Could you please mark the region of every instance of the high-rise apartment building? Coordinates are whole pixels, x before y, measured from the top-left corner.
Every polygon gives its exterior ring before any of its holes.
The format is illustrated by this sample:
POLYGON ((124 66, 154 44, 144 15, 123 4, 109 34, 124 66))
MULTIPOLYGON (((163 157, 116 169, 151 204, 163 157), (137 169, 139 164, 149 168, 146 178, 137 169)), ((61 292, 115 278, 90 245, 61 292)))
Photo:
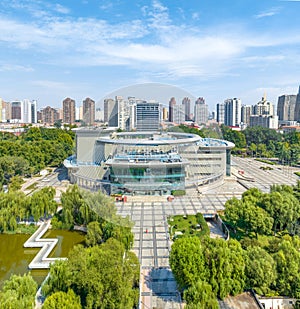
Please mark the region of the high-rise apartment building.
POLYGON ((198 124, 203 124, 207 123, 209 115, 208 106, 209 105, 205 104, 205 101, 203 97, 199 97, 196 101, 195 103, 194 110, 195 118, 195 122, 198 124))
POLYGON ((59 113, 58 109, 53 108, 49 106, 45 107, 46 108, 41 109, 41 120, 42 122, 47 124, 52 125, 58 120, 60 119, 59 117, 59 113))
POLYGON ((162 112, 162 120, 164 121, 168 121, 169 117, 168 116, 168 108, 167 107, 163 107, 162 112))
POLYGON ((176 99, 173 97, 172 97, 169 102, 169 122, 174 122, 174 114, 173 110, 175 105, 176 105, 176 99))
POLYGON ((159 102, 152 101, 144 102, 146 101, 141 101, 136 103, 136 130, 139 131, 157 131, 160 127, 160 106, 159 102))
POLYGON ((70 98, 65 98, 67 99, 63 100, 63 122, 69 124, 74 124, 75 122, 76 115, 75 100, 74 100, 70 98))
POLYGON ((217 111, 216 110, 217 114, 217 118, 216 119, 219 124, 224 124, 225 120, 225 104, 223 103, 218 103, 216 107, 217 111))
POLYGON ((269 101, 267 101, 266 96, 265 94, 260 101, 255 105, 254 104, 253 111, 253 115, 274 115, 274 105, 269 101))
POLYGON ((19 123, 23 123, 23 117, 22 119, 23 111, 23 102, 21 101, 15 101, 11 102, 11 119, 10 117, 11 122, 19 123))
POLYGON ((40 110, 38 110, 37 113, 37 119, 38 123, 42 123, 43 121, 42 111, 40 110))
POLYGON ((296 97, 298 96, 294 95, 281 95, 283 96, 279 96, 278 100, 277 109, 277 113, 279 121, 294 121, 295 115, 296 97))
POLYGON ((299 85, 298 95, 297 93, 296 102, 294 116, 294 120, 298 122, 300 122, 300 87, 299 85))
POLYGON ((118 110, 117 114, 118 118, 118 128, 122 129, 123 130, 127 130, 127 129, 129 126, 129 117, 130 113, 129 102, 125 100, 124 100, 122 96, 116 96, 115 99, 116 105, 117 103, 118 110))
POLYGON ((89 98, 85 98, 87 99, 83 100, 83 120, 85 124, 90 125, 94 124, 95 120, 95 101, 89 98))
POLYGON ((190 121, 191 119, 190 115, 191 111, 190 102, 191 102, 189 98, 187 97, 185 97, 184 99, 183 97, 182 104, 184 106, 185 116, 185 121, 190 121))
POLYGON ((186 118, 185 110, 185 106, 183 105, 176 105, 176 103, 173 107, 172 111, 173 113, 173 120, 172 122, 177 124, 181 124, 185 122, 186 118))
POLYGON ((136 103, 141 100, 137 100, 134 98, 130 97, 129 99, 128 97, 129 105, 129 121, 127 123, 127 128, 125 128, 129 131, 135 130, 136 128, 136 103))
POLYGON ((241 121, 243 124, 250 125, 250 117, 252 114, 252 106, 250 105, 242 105, 241 110, 241 121))
MULTIPOLYGON (((3 111, 2 110, 3 116, 5 112, 5 117, 6 121, 12 119, 12 115, 11 102, 3 102, 3 106, 5 110, 6 111, 3 111)), ((4 120, 4 116, 2 117, 4 120)))
POLYGON ((22 111, 22 122, 25 123, 37 123, 37 101, 35 100, 31 100, 25 99, 22 101, 23 106, 22 111))
POLYGON ((95 121, 100 122, 104 122, 104 109, 102 109, 99 107, 97 107, 95 113, 95 121))
POLYGON ((108 124, 108 126, 113 127, 117 127, 118 125, 118 105, 116 101, 112 99, 105 99, 104 102, 104 122, 108 124))
POLYGON ((241 100, 237 98, 232 98, 234 99, 228 99, 224 101, 225 107, 225 115, 224 124, 228 126, 239 126, 241 122, 241 100))

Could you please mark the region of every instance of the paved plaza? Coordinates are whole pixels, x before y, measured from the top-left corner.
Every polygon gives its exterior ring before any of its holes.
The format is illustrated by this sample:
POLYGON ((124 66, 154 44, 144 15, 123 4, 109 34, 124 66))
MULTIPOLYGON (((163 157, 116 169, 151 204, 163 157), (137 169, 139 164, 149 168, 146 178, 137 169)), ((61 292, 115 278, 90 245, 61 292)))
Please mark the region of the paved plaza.
POLYGON ((153 308, 159 309, 178 308, 182 308, 180 296, 176 288, 176 284, 169 265, 169 256, 171 245, 168 228, 167 220, 168 216, 195 214, 199 212, 208 216, 224 210, 224 205, 226 201, 234 196, 240 198, 243 192, 252 187, 256 187, 265 192, 269 191, 270 185, 275 184, 295 184, 299 177, 293 174, 294 171, 300 171, 300 169, 296 168, 277 166, 272 166, 273 170, 265 171, 259 168, 267 164, 258 162, 252 159, 233 158, 232 162, 233 166, 233 170, 243 170, 246 176, 250 178, 254 178, 254 181, 237 180, 233 177, 226 178, 223 185, 200 195, 196 190, 188 191, 186 196, 180 197, 176 197, 172 202, 168 202, 164 197, 147 196, 136 198, 136 201, 131 201, 124 203, 117 202, 118 213, 124 216, 128 215, 135 224, 133 231, 135 239, 133 250, 139 258, 141 264, 140 291, 140 309, 153 308))
MULTIPOLYGON (((176 288, 176 284, 169 265, 169 256, 171 245, 168 228, 167 217, 169 216, 185 214, 185 215, 194 214, 200 212, 206 215, 213 215, 218 211, 224 209, 224 205, 226 201, 234 196, 239 197, 247 189, 230 179, 229 184, 226 182, 222 187, 223 193, 219 192, 218 194, 210 192, 204 195, 200 195, 195 192, 189 192, 190 194, 183 197, 176 197, 172 202, 168 202, 166 197, 165 199, 144 196, 144 202, 139 201, 137 202, 117 203, 118 211, 122 216, 129 216, 135 224, 133 231, 135 238, 133 250, 138 257, 141 263, 140 308, 181 308, 180 295, 176 288), (230 187, 235 187, 235 192, 228 191, 230 187)), ((212 231, 216 227, 212 225, 212 231)))

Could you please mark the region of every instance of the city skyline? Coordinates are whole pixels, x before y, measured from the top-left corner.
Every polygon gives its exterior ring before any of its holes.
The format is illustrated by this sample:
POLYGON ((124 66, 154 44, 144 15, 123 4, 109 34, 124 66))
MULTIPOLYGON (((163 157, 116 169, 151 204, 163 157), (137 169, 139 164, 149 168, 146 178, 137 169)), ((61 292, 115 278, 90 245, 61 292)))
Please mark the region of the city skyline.
POLYGON ((5 0, 0 2, 0 42, 1 46, 0 79, 2 87, 0 97, 7 101, 26 98, 37 100, 39 107, 51 106, 60 107, 64 98, 71 97, 78 103, 88 96, 94 99, 97 103, 113 91, 131 85, 151 82, 172 84, 184 89, 194 97, 204 97, 210 109, 227 98, 240 97, 244 104, 255 104, 265 92, 270 101, 276 104, 279 96, 286 94, 297 94, 300 69, 298 52, 300 43, 298 11, 300 7, 299 1, 232 1, 189 1, 138 1, 134 3, 127 1, 78 1, 72 4, 68 1, 60 1, 55 3, 48 1, 11 1, 5 0))

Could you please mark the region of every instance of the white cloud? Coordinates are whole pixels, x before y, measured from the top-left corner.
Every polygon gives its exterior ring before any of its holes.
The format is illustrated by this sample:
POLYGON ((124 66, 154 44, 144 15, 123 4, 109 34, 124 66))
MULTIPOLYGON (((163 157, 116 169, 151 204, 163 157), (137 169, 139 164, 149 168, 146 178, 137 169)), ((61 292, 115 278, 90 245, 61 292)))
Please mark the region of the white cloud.
POLYGON ((69 89, 69 87, 67 84, 60 82, 48 80, 35 80, 30 82, 33 86, 37 86, 42 88, 51 89, 61 90, 65 91, 69 89))
POLYGON ((54 10, 59 13, 65 14, 69 14, 70 13, 70 9, 66 7, 59 4, 55 4, 54 6, 54 10))
MULTIPOLYGON (((242 29, 236 25, 205 30, 200 31, 195 28, 173 22, 170 17, 168 8, 158 1, 154 0, 151 6, 145 6, 141 8, 146 17, 144 21, 138 19, 112 24, 105 20, 86 18, 75 19, 67 16, 63 18, 51 17, 34 22, 28 21, 22 22, 4 17, 0 18, 0 45, 8 47, 32 50, 47 59, 47 63, 69 66, 106 66, 113 65, 126 66, 137 69, 173 77, 185 77, 189 76, 212 77, 227 74, 231 74, 230 70, 234 69, 237 61, 243 62, 245 66, 251 64, 259 65, 265 62, 269 63, 284 60, 285 57, 274 52, 270 55, 266 55, 265 48, 284 45, 300 43, 300 35, 296 33, 277 33, 276 37, 271 33, 263 33, 259 34, 242 29)), ((55 6, 67 15, 69 9, 55 6)))
POLYGON ((31 72, 35 70, 30 66, 26 66, 13 64, 0 64, 0 70, 1 72, 16 71, 31 72))
POLYGON ((254 16, 254 17, 258 19, 262 18, 269 17, 273 16, 279 13, 281 8, 279 7, 274 7, 267 11, 264 11, 254 16))
POLYGON ((261 62, 265 63, 276 62, 281 61, 286 59, 287 58, 283 55, 270 55, 266 56, 263 55, 259 56, 254 56, 242 57, 244 58, 240 59, 246 63, 261 63, 261 62))

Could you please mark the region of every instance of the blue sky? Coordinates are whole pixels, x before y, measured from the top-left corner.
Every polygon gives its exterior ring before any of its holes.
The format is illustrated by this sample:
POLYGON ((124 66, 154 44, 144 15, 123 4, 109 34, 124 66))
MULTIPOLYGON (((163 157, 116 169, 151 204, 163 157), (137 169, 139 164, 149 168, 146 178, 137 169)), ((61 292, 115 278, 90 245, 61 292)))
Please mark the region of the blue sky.
POLYGON ((243 104, 255 104, 265 92, 270 100, 276 103, 280 94, 296 94, 300 81, 300 1, 258 0, 186 0, 152 1, 140 0, 136 1, 78 0, 61 1, 33 0, 0 0, 0 97, 7 101, 26 98, 38 100, 39 108, 49 105, 59 107, 63 99, 68 96, 74 98, 79 106, 87 95, 97 101, 112 91, 130 85, 150 82, 171 84, 184 89, 196 97, 203 96, 213 110, 216 103, 223 102, 225 98, 240 97, 243 104))

